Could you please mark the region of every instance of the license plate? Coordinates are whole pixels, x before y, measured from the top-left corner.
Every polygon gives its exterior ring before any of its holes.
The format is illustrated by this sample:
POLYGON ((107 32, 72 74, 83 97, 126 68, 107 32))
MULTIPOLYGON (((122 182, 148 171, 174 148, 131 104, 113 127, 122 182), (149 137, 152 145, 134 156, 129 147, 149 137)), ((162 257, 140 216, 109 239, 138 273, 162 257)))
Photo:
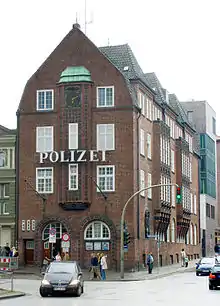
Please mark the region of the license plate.
POLYGON ((209 272, 209 270, 202 270, 202 272, 209 272))
POLYGON ((65 291, 66 289, 67 288, 60 287, 56 287, 52 289, 55 291, 65 291))

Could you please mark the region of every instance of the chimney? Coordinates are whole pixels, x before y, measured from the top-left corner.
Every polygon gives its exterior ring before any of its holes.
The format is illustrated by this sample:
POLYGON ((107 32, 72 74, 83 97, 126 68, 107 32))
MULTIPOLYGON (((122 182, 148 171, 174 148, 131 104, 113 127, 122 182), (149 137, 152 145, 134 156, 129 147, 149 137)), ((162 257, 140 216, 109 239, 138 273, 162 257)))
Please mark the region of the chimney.
POLYGON ((79 23, 75 23, 74 25, 73 23, 73 29, 76 28, 80 29, 80 24, 79 23))

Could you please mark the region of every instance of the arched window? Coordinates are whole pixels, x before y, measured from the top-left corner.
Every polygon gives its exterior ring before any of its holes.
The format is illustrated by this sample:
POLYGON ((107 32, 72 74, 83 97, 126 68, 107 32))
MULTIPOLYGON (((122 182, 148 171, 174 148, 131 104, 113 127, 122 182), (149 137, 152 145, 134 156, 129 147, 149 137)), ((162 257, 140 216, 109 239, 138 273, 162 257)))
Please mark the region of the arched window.
POLYGON ((167 229, 167 242, 170 242, 170 224, 167 229))
POLYGON ((194 225, 194 245, 197 245, 197 225, 194 225))
POLYGON ((175 242, 175 220, 173 217, 171 228, 171 242, 175 242))
POLYGON ((190 244, 193 244, 193 230, 194 232, 193 228, 193 224, 191 224, 190 227, 190 244))
POLYGON ((110 240, 111 236, 109 227, 103 222, 99 221, 94 221, 87 226, 84 232, 84 239, 87 240, 110 240))
POLYGON ((42 233, 42 240, 44 241, 49 239, 49 233, 51 228, 55 228, 56 230, 56 239, 61 239, 63 234, 67 232, 66 228, 60 223, 58 222, 53 222, 55 223, 50 223, 46 225, 42 233))
POLYGON ((188 230, 186 236, 186 244, 189 244, 190 242, 190 230, 188 230))

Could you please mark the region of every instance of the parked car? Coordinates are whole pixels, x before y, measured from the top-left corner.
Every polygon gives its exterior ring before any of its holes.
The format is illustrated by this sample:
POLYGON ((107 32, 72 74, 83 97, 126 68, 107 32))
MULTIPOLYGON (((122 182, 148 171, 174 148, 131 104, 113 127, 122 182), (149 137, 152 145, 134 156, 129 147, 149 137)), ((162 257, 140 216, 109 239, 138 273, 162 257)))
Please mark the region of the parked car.
POLYGON ((209 275, 209 290, 213 290, 220 286, 220 264, 216 264, 211 270, 210 274, 209 275))
POLYGON ((57 293, 70 294, 79 297, 84 291, 84 284, 83 275, 80 267, 78 263, 74 261, 75 262, 52 262, 48 267, 45 272, 46 273, 42 273, 44 277, 41 283, 39 291, 41 296, 44 297, 57 293))
POLYGON ((216 263, 218 263, 217 259, 214 257, 205 257, 201 259, 200 259, 198 263, 196 265, 196 274, 197 276, 202 275, 209 275, 211 270, 216 263))

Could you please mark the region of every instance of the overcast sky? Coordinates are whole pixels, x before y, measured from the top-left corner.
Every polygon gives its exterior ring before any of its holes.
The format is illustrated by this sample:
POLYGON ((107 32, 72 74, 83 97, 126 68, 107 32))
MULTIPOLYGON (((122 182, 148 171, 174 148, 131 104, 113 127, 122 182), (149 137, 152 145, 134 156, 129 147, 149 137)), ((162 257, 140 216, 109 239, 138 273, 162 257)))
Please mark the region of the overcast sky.
MULTIPOLYGON (((220 0, 138 0, 132 1, 120 0, 87 0, 87 21, 94 21, 87 25, 87 35, 97 46, 111 45, 129 43, 144 72, 155 72, 163 85, 168 91, 177 95, 180 100, 193 99, 207 100, 217 113, 217 121, 220 116, 219 90, 220 84, 219 74, 220 70, 220 45, 219 41, 220 21, 220 0)), ((0 63, 1 70, 0 77, 1 94, 0 103, 1 107, 0 116, 0 124, 12 128, 16 128, 16 119, 15 115, 24 86, 28 79, 69 31, 76 19, 76 12, 83 31, 85 22, 84 0, 9 0, 5 1, 0 0, 0 32, 1 36, 0 63)), ((217 130, 220 134, 220 120, 217 124, 217 130)))

